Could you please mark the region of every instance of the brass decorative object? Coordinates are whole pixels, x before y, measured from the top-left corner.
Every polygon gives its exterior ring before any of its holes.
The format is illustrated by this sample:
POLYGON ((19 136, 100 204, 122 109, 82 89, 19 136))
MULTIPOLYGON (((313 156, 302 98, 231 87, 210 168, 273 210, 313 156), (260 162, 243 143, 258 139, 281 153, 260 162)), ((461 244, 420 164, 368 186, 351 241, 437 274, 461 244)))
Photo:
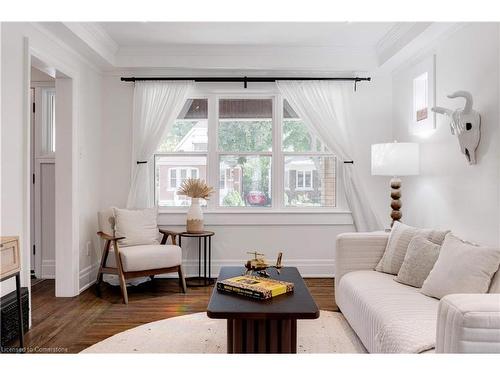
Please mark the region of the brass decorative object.
POLYGON ((279 274, 282 267, 282 252, 279 252, 277 258, 276 265, 272 266, 268 264, 264 257, 264 254, 256 251, 252 252, 246 252, 249 254, 253 254, 254 258, 249 260, 245 263, 245 267, 247 270, 244 274, 249 275, 256 273, 260 275, 260 276, 269 277, 267 270, 269 268, 275 268, 279 274))

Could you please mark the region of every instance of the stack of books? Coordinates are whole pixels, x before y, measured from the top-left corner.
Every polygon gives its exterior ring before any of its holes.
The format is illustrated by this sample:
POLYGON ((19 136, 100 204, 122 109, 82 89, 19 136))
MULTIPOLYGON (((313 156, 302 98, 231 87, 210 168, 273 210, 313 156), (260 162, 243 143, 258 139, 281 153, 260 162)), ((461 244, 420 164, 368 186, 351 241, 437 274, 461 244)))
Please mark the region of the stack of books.
POLYGON ((270 298, 293 291, 294 287, 293 283, 255 276, 249 276, 245 275, 231 278, 217 282, 217 290, 221 292, 232 293, 261 300, 269 299, 270 298))

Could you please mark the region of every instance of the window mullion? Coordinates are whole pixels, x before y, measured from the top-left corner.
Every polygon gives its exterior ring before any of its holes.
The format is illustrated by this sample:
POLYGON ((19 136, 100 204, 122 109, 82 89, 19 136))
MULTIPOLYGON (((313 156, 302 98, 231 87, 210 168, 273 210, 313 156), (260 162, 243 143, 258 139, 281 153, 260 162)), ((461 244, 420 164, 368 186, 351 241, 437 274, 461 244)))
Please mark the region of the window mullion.
POLYGON ((273 144, 272 167, 272 209, 279 209, 283 207, 284 181, 284 173, 283 175, 284 163, 281 146, 283 110, 282 99, 280 95, 276 95, 273 100, 273 144))
POLYGON ((208 200, 207 204, 208 210, 213 210, 218 207, 219 197, 219 174, 220 176, 219 167, 219 156, 217 152, 218 144, 217 146, 218 109, 218 98, 215 94, 208 97, 208 142, 207 173, 208 184, 214 187, 215 192, 214 195, 214 199, 208 200))

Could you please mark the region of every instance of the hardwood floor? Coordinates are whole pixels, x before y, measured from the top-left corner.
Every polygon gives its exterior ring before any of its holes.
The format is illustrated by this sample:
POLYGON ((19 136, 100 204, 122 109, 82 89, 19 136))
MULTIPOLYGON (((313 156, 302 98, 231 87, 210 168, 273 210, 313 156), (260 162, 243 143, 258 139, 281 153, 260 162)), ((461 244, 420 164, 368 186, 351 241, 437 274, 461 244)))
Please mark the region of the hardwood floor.
MULTIPOLYGON (((156 279, 152 282, 148 282, 136 287, 128 287, 129 305, 122 304, 120 289, 103 283, 100 288, 101 292, 99 297, 94 287, 87 290, 77 297, 67 298, 54 298, 54 280, 46 280, 32 287, 32 327, 25 337, 25 346, 29 348, 40 348, 41 352, 53 352, 76 353, 112 335, 145 323, 181 315, 205 311, 212 291, 212 287, 189 287, 187 294, 181 294, 177 279, 156 279)), ((334 299, 333 279, 306 279, 306 283, 320 309, 325 310, 338 311, 334 299)))

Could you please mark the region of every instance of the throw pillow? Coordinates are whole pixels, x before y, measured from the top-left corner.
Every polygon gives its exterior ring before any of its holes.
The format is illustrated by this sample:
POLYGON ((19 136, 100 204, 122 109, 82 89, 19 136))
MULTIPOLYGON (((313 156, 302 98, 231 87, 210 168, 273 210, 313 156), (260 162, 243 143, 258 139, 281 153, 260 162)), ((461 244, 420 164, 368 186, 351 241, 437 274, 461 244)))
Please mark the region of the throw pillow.
POLYGON ((498 270, 497 270, 495 274, 492 278, 491 284, 489 289, 488 293, 495 294, 500 294, 500 269, 498 270))
POLYGON ((430 229, 421 229, 409 226, 397 221, 393 225, 385 251, 381 259, 375 269, 377 271, 397 275, 404 260, 408 246, 412 239, 416 236, 421 236, 426 238, 437 245, 441 245, 446 235, 450 231, 442 231, 430 229))
POLYGON ((140 210, 131 210, 114 208, 115 224, 115 235, 118 237, 124 237, 126 238, 118 241, 119 245, 124 246, 159 244, 159 232, 157 222, 157 208, 152 208, 140 210))
POLYGON ((487 293, 493 276, 500 264, 500 248, 482 247, 463 241, 450 233, 446 237, 441 249, 437 262, 422 286, 421 292, 426 295, 440 299, 446 295, 458 293, 487 293))
POLYGON ((424 237, 416 236, 411 241, 409 245, 402 265, 395 279, 397 282, 419 288, 421 288, 424 282, 428 276, 438 258, 441 246, 434 243, 424 237))

